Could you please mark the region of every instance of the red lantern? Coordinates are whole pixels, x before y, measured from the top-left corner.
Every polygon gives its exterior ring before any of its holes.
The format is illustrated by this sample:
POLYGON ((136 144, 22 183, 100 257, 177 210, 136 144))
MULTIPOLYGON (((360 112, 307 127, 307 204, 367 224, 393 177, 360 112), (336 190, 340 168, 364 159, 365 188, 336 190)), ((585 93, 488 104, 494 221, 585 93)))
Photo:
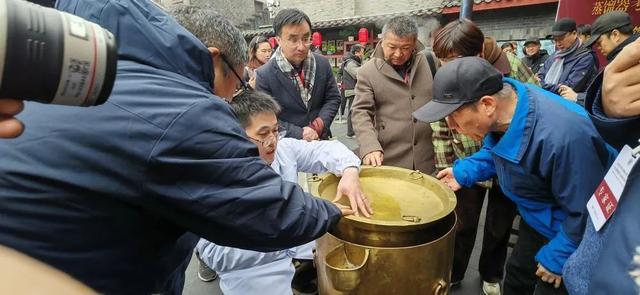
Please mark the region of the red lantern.
POLYGON ((367 28, 361 28, 358 33, 358 39, 359 43, 364 44, 368 43, 369 39, 369 32, 367 28))
POLYGON ((322 42, 322 37, 321 33, 317 32, 314 32, 312 35, 312 45, 317 47, 321 46, 322 42))
POLYGON ((276 46, 278 45, 277 39, 274 37, 270 37, 268 40, 268 41, 270 44, 272 49, 277 47, 276 46))

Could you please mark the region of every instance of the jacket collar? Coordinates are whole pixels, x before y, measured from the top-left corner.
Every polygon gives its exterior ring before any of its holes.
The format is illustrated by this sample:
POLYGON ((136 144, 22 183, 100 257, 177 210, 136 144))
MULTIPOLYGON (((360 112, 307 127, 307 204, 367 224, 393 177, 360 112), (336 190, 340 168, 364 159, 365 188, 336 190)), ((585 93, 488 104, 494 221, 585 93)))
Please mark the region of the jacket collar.
MULTIPOLYGON (((576 59, 581 58, 586 54, 593 54, 595 59, 595 53, 591 48, 581 47, 580 47, 577 49, 571 54, 565 57, 564 62, 566 64, 576 59)), ((555 58, 558 55, 554 53, 553 57, 555 58)))
MULTIPOLYGON (((404 81, 393 67, 388 63, 384 59, 384 53, 382 47, 382 41, 377 44, 377 45, 374 51, 372 60, 379 72, 380 72, 386 76, 404 83, 404 81)), ((413 54, 411 64, 411 73, 409 79, 410 86, 412 82, 416 71, 417 64, 418 65, 422 58, 424 58, 423 54, 418 54, 426 48, 420 41, 416 41, 416 53, 413 54)))
MULTIPOLYGON (((292 99, 300 106, 305 109, 307 109, 307 107, 303 101, 301 97, 300 93, 296 88, 291 79, 285 73, 281 71, 275 58, 272 58, 269 62, 273 69, 272 71, 283 88, 288 92, 290 96, 297 99, 292 99)), ((313 90, 312 92, 312 98, 313 96, 313 90)))
POLYGON ((540 49, 539 52, 531 56, 526 55, 526 52, 525 54, 525 58, 529 60, 536 60, 548 55, 548 52, 544 49, 540 49))
POLYGON ((619 54, 622 49, 640 37, 640 34, 634 34, 613 49, 611 53, 606 56, 607 60, 610 62, 619 54))
POLYGON ((491 133, 486 139, 494 146, 493 153, 515 164, 519 163, 522 159, 532 136, 533 127, 536 122, 536 106, 535 101, 531 98, 530 91, 524 84, 510 78, 504 78, 504 81, 512 86, 517 94, 517 102, 513 117, 509 126, 504 135, 500 139, 496 133, 491 133))

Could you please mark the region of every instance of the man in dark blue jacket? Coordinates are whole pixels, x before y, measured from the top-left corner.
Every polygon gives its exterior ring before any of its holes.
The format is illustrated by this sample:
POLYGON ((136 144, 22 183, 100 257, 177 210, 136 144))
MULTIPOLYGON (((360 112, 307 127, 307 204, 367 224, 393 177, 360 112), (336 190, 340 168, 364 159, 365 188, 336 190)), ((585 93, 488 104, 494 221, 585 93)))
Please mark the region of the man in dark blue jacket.
MULTIPOLYGON (((588 292, 590 294, 637 294, 640 289, 640 225, 640 166, 637 162, 628 177, 626 185, 618 203, 618 207, 609 221, 600 232, 604 235, 604 246, 591 277, 588 292)), ((608 67, 604 75, 602 90, 595 89, 587 95, 587 101, 592 107, 589 111, 599 131, 603 134, 608 134, 607 139, 614 140, 618 148, 625 144, 632 146, 637 146, 639 138, 638 131, 640 124, 640 98, 637 89, 639 83, 640 57, 640 39, 626 46, 608 67)))
POLYGON ((552 28, 552 36, 556 46, 556 52, 549 57, 539 71, 538 76, 544 89, 555 93, 559 93, 560 86, 563 85, 570 87, 576 92, 583 92, 587 87, 596 73, 597 73, 596 58, 591 49, 583 47, 577 35, 575 20, 568 18, 564 18, 557 21, 552 28))
POLYGON ((534 86, 524 84, 508 78, 502 79, 502 75, 489 64, 475 56, 455 60, 438 71, 435 78, 433 101, 414 113, 415 118, 430 123, 447 117, 449 126, 477 140, 484 138, 483 149, 472 156, 455 162, 454 167, 443 170, 437 176, 455 191, 462 185, 468 187, 497 175, 503 193, 515 202, 522 217, 518 242, 507 264, 504 290, 504 294, 532 294, 535 288, 537 294, 566 293, 560 288, 562 268, 566 260, 580 243, 586 218, 583 213, 587 202, 616 153, 597 133, 586 112, 579 106, 534 86), (535 275, 540 276, 541 280, 536 284, 535 275), (575 171, 580 171, 580 177, 575 177, 575 171))
MULTIPOLYGON (((624 47, 637 39, 640 35, 633 32, 634 28, 630 15, 622 11, 613 11, 602 15, 595 20, 593 24, 591 38, 585 41, 584 47, 589 48, 595 45, 598 49, 606 58, 610 63, 624 47)), ((584 106, 587 88, 584 92, 577 93, 570 87, 562 84, 559 89, 559 94, 566 98, 576 101, 584 106)), ((589 87, 592 88, 594 87, 599 88, 602 81, 602 73, 599 73, 589 87)), ((601 134, 605 136, 608 134, 601 134)))
POLYGON ((108 1, 65 0, 58 2, 58 9, 76 14, 109 29, 117 37, 119 59, 116 83, 109 101, 98 107, 78 108, 27 103, 20 118, 28 127, 19 139, 0 142, 3 161, 0 170, 0 243, 16 249, 64 271, 102 293, 115 294, 181 293, 185 270, 198 235, 224 245, 249 249, 271 251, 303 244, 322 235, 341 215, 340 209, 332 204, 305 194, 296 184, 284 181, 259 158, 256 146, 248 140, 227 103, 212 94, 214 77, 212 52, 150 1, 134 0, 108 1))
POLYGON ((266 64, 258 69, 256 73, 256 89, 267 93, 274 97, 281 106, 282 110, 278 118, 281 125, 286 128, 286 136, 306 140, 326 139, 331 136, 330 127, 333 120, 337 113, 341 100, 340 93, 330 65, 327 59, 321 55, 310 51, 311 39, 311 23, 308 16, 298 9, 283 9, 275 16, 273 25, 277 41, 281 45, 274 53, 274 57, 266 64))
MULTIPOLYGON (((566 279, 568 289, 575 294, 638 294, 640 277, 640 217, 640 167, 637 163, 631 170, 619 199, 617 209, 600 230, 596 231, 590 218, 587 224, 582 242, 576 251, 568 260, 563 273, 566 279)), ((605 140, 620 151, 626 144, 632 148, 636 147, 640 138, 640 98, 637 89, 639 81, 640 40, 635 37, 633 42, 624 42, 615 47, 609 56, 614 57, 604 74, 600 74, 596 80, 589 88, 586 99, 586 109, 589 113, 594 124, 605 140)), ((600 34, 596 29, 596 39, 601 46, 608 47, 612 37, 616 38, 619 33, 600 34)), ((627 22, 628 15, 618 18, 627 22)))

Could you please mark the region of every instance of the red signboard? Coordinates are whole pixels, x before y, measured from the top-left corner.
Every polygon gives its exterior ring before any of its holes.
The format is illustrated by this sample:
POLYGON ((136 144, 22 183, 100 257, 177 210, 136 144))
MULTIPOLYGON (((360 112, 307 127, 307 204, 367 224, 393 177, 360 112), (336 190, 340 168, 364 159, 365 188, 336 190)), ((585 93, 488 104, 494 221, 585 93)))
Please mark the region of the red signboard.
POLYGON ((574 19, 577 24, 591 24, 595 19, 601 15, 611 11, 625 11, 630 14, 631 17, 635 26, 635 32, 640 34, 640 0, 561 0, 559 3, 558 13, 557 18, 570 17, 574 19))
MULTIPOLYGON (((634 32, 640 33, 640 0, 560 0, 558 10, 557 19, 565 17, 570 17, 574 19, 578 25, 583 24, 592 24, 595 19, 601 15, 611 11, 625 11, 630 14, 634 25, 634 32)), ((603 65, 604 59, 600 58, 600 64, 603 65)))

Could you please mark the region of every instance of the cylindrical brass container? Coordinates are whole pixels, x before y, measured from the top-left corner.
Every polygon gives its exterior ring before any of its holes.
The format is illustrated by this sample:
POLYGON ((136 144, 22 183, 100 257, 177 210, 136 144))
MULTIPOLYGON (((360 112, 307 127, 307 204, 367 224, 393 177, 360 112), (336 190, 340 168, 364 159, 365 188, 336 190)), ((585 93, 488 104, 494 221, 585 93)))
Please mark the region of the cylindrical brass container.
MULTIPOLYGON (((382 294, 447 294, 453 258, 456 197, 453 192, 434 178, 419 172, 400 168, 384 166, 380 167, 363 167, 359 177, 364 191, 372 202, 374 214, 371 218, 352 216, 342 218, 330 232, 317 241, 316 264, 318 275, 319 292, 326 295, 343 294, 369 295, 382 294)), ((314 195, 331 200, 335 197, 339 180, 336 176, 327 175, 309 180, 309 189, 314 195)))

